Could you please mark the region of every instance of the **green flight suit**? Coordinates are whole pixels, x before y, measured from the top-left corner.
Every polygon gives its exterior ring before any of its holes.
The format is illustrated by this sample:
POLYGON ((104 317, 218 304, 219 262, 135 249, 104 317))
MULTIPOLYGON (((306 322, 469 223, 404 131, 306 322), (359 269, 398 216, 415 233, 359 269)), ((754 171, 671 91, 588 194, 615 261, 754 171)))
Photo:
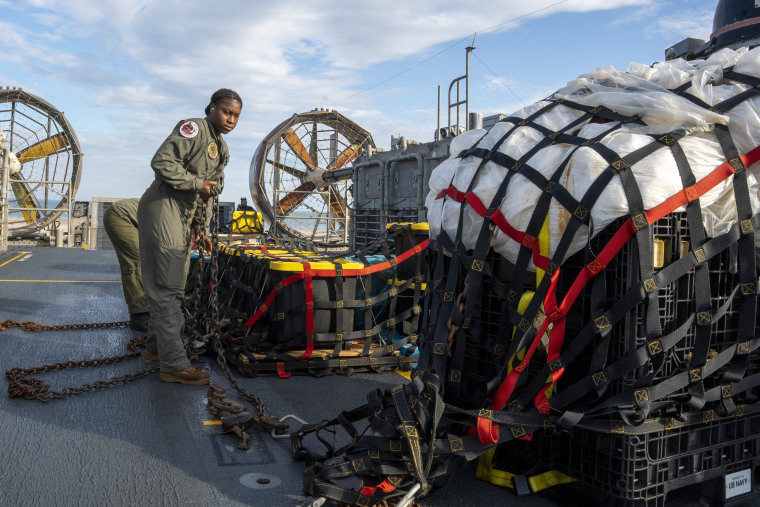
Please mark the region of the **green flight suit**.
POLYGON ((148 306, 145 291, 142 280, 138 232, 137 213, 139 198, 132 198, 115 201, 105 212, 103 218, 104 228, 115 250, 120 265, 123 293, 130 315, 140 314, 148 312, 148 306))
POLYGON ((199 198, 204 179, 219 182, 230 156, 224 139, 214 136, 213 127, 206 118, 180 121, 155 154, 150 164, 156 176, 140 200, 138 208, 139 238, 143 280, 151 315, 146 342, 147 349, 159 355, 161 372, 180 371, 190 366, 181 338, 184 322, 181 306, 184 294, 192 232, 200 232, 201 228, 207 229, 211 213, 210 200, 206 202, 207 218, 205 225, 200 223, 201 209, 205 203, 199 198))

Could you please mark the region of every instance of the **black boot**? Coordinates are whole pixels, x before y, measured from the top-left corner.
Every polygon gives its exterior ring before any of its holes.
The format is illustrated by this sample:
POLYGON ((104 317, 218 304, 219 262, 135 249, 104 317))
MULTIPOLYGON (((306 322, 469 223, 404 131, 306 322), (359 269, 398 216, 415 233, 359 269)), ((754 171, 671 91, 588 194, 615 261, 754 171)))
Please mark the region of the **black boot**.
POLYGON ((147 312, 142 312, 144 313, 131 314, 129 324, 130 329, 143 332, 147 332, 150 314, 147 312))

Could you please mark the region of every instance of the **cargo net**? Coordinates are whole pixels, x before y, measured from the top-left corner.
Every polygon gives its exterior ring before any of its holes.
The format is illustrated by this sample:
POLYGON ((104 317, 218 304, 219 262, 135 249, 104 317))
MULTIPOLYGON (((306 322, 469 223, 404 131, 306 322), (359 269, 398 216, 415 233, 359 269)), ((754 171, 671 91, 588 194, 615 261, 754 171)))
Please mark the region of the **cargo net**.
POLYGON ((700 421, 730 420, 757 411, 760 380, 757 329, 756 229, 760 226, 757 173, 760 168, 760 50, 722 50, 706 60, 647 65, 632 64, 627 74, 608 67, 582 76, 552 96, 503 120, 489 131, 468 131, 451 141, 451 157, 433 171, 427 202, 433 261, 430 331, 424 338, 412 385, 370 396, 368 405, 294 435, 294 449, 307 457, 306 491, 365 506, 408 491, 413 482, 425 493, 452 467, 452 455, 473 459, 501 443, 530 439, 535 431, 548 428, 622 435, 651 431, 653 426, 673 430, 700 421), (350 431, 351 445, 319 455, 307 451, 302 437, 337 427, 350 431), (359 421, 369 424, 363 434, 359 421))
MULTIPOLYGON (((285 379, 293 374, 324 375, 334 373, 350 374, 359 371, 410 370, 416 355, 419 328, 423 323, 423 306, 426 286, 422 258, 428 240, 417 237, 419 244, 412 239, 410 227, 399 227, 351 257, 333 257, 323 254, 277 246, 239 244, 223 246, 219 248, 217 297, 220 319, 220 334, 226 357, 244 375, 276 374, 285 379), (409 248, 397 255, 388 248, 388 242, 401 237, 409 248)), ((212 293, 210 267, 196 262, 192 270, 200 270, 207 281, 202 286, 209 289, 190 296, 190 312, 200 312, 193 335, 198 342, 203 342, 211 324, 203 311, 211 306, 209 298, 212 293)))

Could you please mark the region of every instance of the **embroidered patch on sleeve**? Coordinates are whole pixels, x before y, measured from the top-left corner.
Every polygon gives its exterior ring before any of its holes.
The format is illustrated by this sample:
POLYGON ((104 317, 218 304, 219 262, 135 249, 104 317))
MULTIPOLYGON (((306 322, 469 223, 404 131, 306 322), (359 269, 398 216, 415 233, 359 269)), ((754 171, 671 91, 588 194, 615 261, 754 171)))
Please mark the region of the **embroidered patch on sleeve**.
POLYGON ((179 132, 183 137, 190 138, 196 137, 199 131, 198 126, 194 121, 188 121, 184 123, 179 127, 179 132))

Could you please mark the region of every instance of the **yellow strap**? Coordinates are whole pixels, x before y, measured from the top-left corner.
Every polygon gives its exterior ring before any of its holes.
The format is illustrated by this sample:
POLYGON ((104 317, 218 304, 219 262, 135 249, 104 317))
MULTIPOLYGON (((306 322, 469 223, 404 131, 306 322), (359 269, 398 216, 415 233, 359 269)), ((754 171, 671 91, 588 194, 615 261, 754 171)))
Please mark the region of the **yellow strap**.
MULTIPOLYGON (((479 457, 478 466, 476 472, 476 477, 481 480, 500 486, 504 486, 513 489, 512 478, 518 474, 496 469, 492 465, 492 461, 496 448, 493 448, 488 451, 479 457)), ((556 485, 576 482, 574 479, 556 470, 552 470, 529 477, 528 481, 531 491, 535 493, 556 485)))
MULTIPOLYGON (((545 257, 548 257, 550 236, 549 231, 549 218, 548 214, 541 228, 538 239, 539 239, 539 244, 540 254, 545 257)), ((537 267, 536 274, 536 286, 537 288, 542 279, 545 272, 537 267)))
POLYGON ((533 492, 537 492, 553 486, 575 482, 575 479, 560 472, 555 470, 552 470, 527 478, 533 492))
MULTIPOLYGON (((492 459, 497 448, 494 447, 479 457, 476 473, 477 478, 496 485, 508 487, 513 490, 512 478, 517 474, 492 468, 492 459)), ((531 489, 534 493, 555 485, 574 482, 574 479, 556 470, 553 470, 527 478, 531 489)), ((541 255, 548 257, 550 236, 549 231, 549 220, 548 213, 539 234, 539 245, 541 255)), ((523 314, 532 300, 534 292, 526 291, 519 300, 517 311, 523 314)), ((536 288, 540 283, 545 271, 537 268, 536 277, 536 288)), ((522 349, 516 353, 518 358, 523 358, 526 350, 522 349)), ((548 399, 553 393, 553 389, 545 394, 548 399)), ((508 374, 511 370, 511 359, 508 363, 508 374)), ((516 328, 514 328, 512 337, 514 338, 516 328)))
POLYGON ((386 229, 389 230, 396 226, 411 226, 411 231, 429 231, 429 222, 421 222, 417 223, 409 222, 394 222, 386 225, 386 229))

